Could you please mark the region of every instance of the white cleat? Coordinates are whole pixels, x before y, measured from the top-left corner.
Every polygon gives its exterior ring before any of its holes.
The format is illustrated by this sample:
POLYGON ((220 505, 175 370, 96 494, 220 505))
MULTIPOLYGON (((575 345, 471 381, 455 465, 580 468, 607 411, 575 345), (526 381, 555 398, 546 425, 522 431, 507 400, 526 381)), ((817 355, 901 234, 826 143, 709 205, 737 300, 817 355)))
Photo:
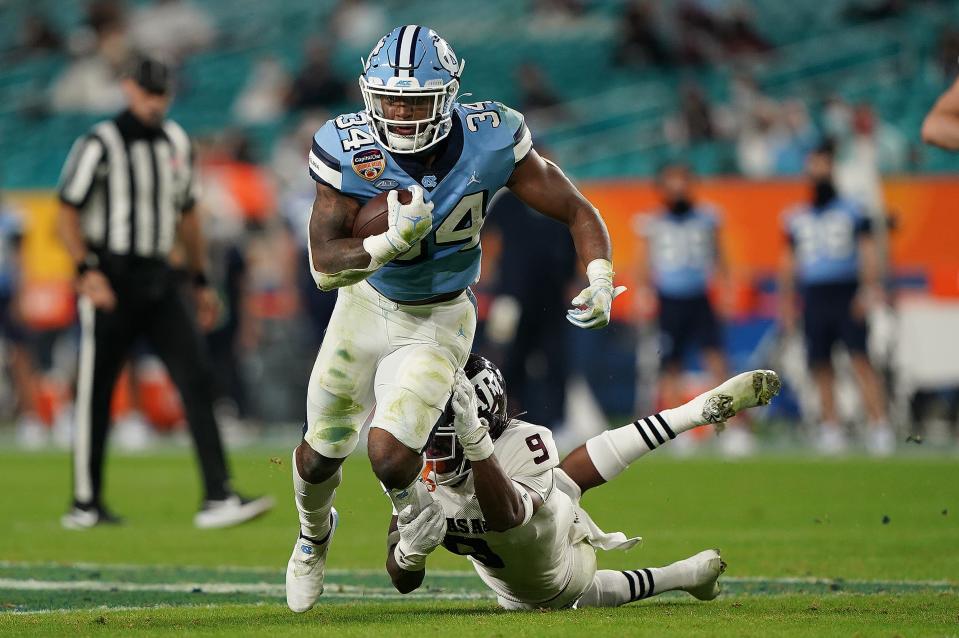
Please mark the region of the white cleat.
POLYGON ((731 427, 727 427, 718 438, 718 443, 721 455, 727 458, 744 458, 755 454, 757 446, 755 437, 746 424, 739 424, 731 427))
POLYGON ((772 398, 778 394, 781 384, 778 374, 771 370, 754 370, 737 375, 702 395, 703 401, 701 416, 705 423, 722 423, 744 410, 768 404, 772 398))
POLYGON ((250 500, 242 498, 235 493, 225 499, 205 501, 201 509, 194 517, 194 525, 201 529, 211 529, 228 527, 238 525, 254 519, 269 511, 274 505, 275 501, 271 496, 265 496, 250 500))
POLYGON ((888 457, 895 453, 896 445, 896 438, 894 429, 888 424, 884 423, 876 423, 871 425, 866 434, 866 445, 868 453, 872 456, 877 457, 888 457))
POLYGON ((842 426, 825 423, 820 425, 819 432, 815 444, 817 451, 821 454, 828 456, 835 456, 845 454, 848 448, 848 441, 842 426))
POLYGON ((721 593, 721 587, 718 581, 719 577, 726 570, 726 563, 722 560, 718 549, 710 549, 678 562, 674 566, 684 565, 688 572, 688 580, 690 584, 682 589, 698 599, 706 601, 715 599, 721 593))
POLYGON ((325 568, 327 553, 338 523, 338 514, 335 508, 331 508, 331 528, 323 543, 315 543, 301 536, 297 540, 286 570, 286 597, 288 606, 293 612, 302 613, 311 609, 324 590, 325 568))

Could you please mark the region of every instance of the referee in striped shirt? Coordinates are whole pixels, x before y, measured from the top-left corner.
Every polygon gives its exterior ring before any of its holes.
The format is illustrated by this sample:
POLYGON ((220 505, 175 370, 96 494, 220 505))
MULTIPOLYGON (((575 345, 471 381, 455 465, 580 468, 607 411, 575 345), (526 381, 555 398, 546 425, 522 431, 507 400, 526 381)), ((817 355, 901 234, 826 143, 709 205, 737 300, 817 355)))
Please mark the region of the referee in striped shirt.
POLYGON ((61 236, 77 267, 78 308, 81 330, 73 454, 73 505, 61 522, 67 528, 86 528, 120 521, 102 504, 103 466, 111 399, 116 379, 135 341, 143 336, 164 362, 182 398, 204 482, 205 499, 193 522, 200 528, 224 527, 245 522, 269 510, 274 502, 268 497, 247 501, 232 491, 224 452, 213 412, 212 368, 198 327, 167 258, 178 236, 193 280, 199 324, 209 326, 216 318, 216 297, 205 276, 205 250, 196 208, 198 191, 192 143, 179 124, 165 118, 171 99, 172 78, 170 68, 159 60, 138 56, 122 81, 129 107, 113 119, 101 122, 76 141, 65 165, 59 187, 61 236))

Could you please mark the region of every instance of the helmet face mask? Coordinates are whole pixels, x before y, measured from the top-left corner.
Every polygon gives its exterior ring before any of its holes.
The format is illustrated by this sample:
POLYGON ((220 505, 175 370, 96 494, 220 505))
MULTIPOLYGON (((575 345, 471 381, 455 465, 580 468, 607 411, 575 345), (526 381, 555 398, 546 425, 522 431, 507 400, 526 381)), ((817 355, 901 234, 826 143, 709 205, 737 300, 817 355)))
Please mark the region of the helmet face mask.
POLYGON ((465 64, 457 59, 451 47, 434 31, 414 24, 396 28, 381 39, 364 62, 364 73, 358 78, 366 109, 371 122, 371 132, 380 144, 392 152, 403 153, 414 153, 430 148, 448 135, 452 127, 452 110, 459 88, 459 79, 465 64))
MULTIPOLYGON (((481 422, 488 427, 492 440, 496 441, 509 425, 505 388, 502 373, 491 361, 472 353, 463 369, 473 385, 477 395, 478 415, 481 422)), ((469 461, 465 457, 462 447, 455 433, 451 400, 447 405, 424 450, 424 458, 436 484, 452 486, 460 484, 468 475, 471 469, 469 461)))

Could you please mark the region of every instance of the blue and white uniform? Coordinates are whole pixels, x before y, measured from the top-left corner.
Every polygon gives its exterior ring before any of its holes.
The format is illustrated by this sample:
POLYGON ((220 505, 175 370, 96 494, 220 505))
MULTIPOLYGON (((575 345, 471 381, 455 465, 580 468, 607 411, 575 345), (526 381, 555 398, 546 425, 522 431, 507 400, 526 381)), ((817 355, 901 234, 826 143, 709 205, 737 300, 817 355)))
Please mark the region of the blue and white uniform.
POLYGON ((718 249, 717 244, 718 218, 711 206, 697 205, 687 212, 678 213, 667 210, 645 220, 641 230, 647 241, 650 269, 659 300, 659 326, 661 337, 661 358, 664 364, 679 365, 688 351, 693 347, 717 349, 721 347, 721 329, 707 294, 714 273, 718 249))
POLYGON ((797 278, 804 302, 803 321, 808 356, 811 366, 831 362, 832 350, 836 342, 843 342, 850 351, 866 352, 867 330, 864 320, 851 311, 858 286, 860 262, 859 238, 871 230, 870 221, 858 204, 849 199, 835 198, 824 206, 800 205, 788 211, 785 220, 787 236, 793 251, 797 278))
POLYGON ((716 241, 718 222, 715 212, 709 206, 697 206, 687 213, 679 214, 666 211, 647 220, 643 231, 648 241, 650 264, 654 284, 660 295, 675 298, 687 298, 705 295, 713 274, 717 254, 716 241))
POLYGON ((481 251, 479 237, 490 199, 508 180, 516 163, 525 157, 531 147, 530 133, 519 113, 495 101, 454 105, 451 131, 433 164, 427 170, 420 162, 403 155, 392 155, 378 144, 370 132, 370 122, 365 112, 349 113, 329 121, 316 133, 309 159, 311 175, 315 180, 363 203, 385 191, 420 184, 426 192, 426 199, 433 202, 433 231, 415 247, 371 275, 368 280, 377 291, 394 301, 415 301, 467 288, 479 279, 481 251))
POLYGON ((370 426, 385 429, 411 449, 422 450, 450 395, 455 370, 464 364, 471 348, 476 324, 476 309, 468 287, 480 278, 480 233, 490 198, 508 182, 516 164, 531 150, 531 136, 520 114, 496 102, 461 104, 455 101, 461 65, 449 45, 430 29, 409 25, 395 29, 376 44, 359 79, 367 109, 333 118, 316 133, 309 157, 309 171, 314 180, 362 203, 383 192, 419 184, 434 205, 432 229, 424 239, 371 274, 366 280, 339 288, 338 302, 312 372, 308 394, 305 440, 316 451, 329 458, 344 458, 355 448, 360 430, 376 405, 370 426), (388 119, 384 103, 409 96, 432 100, 434 109, 427 119, 398 122, 388 119), (412 135, 396 133, 413 128, 412 135))
POLYGON ((20 278, 19 262, 17 255, 23 232, 21 219, 16 211, 0 203, 0 338, 15 342, 23 341, 24 336, 23 331, 18 320, 13 316, 13 301, 18 289, 20 278))

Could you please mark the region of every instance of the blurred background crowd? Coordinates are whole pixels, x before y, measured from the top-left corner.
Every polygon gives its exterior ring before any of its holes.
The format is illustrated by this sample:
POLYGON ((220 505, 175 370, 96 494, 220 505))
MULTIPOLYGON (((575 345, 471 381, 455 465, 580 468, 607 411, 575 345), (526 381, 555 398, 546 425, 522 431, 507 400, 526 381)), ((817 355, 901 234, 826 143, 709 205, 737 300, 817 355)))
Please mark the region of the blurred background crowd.
MULTIPOLYGON (((655 298, 643 276, 642 219, 668 204, 655 178, 660 167, 681 162, 691 174, 690 197, 715 207, 727 273, 710 288, 721 323, 720 353, 731 371, 762 366, 780 369, 788 386, 763 417, 780 436, 762 440, 767 447, 793 447, 821 417, 799 336, 781 327, 776 298, 777 267, 786 244, 781 215, 788 206, 807 199, 806 157, 827 139, 834 146, 836 187, 877 222, 889 303, 871 313, 869 352, 886 389, 897 440, 955 446, 959 377, 955 326, 959 324, 959 223, 952 216, 957 158, 920 144, 919 129, 926 110, 956 75, 959 52, 959 2, 928 0, 825 0, 810 4, 773 0, 494 0, 470 6, 414 0, 287 0, 281 3, 204 0, 0 0, 0 204, 0 291, 4 318, 0 420, 16 423, 17 439, 26 447, 69 442, 76 337, 70 261, 56 243, 54 187, 71 142, 94 122, 123 108, 118 72, 133 50, 161 55, 177 64, 177 91, 171 115, 196 139, 212 272, 225 312, 207 340, 216 362, 220 417, 233 439, 302 421, 307 378, 336 295, 317 291, 306 266, 306 225, 314 192, 305 161, 313 134, 328 117, 362 108, 356 81, 360 62, 379 37, 398 24, 418 21, 438 30, 467 62, 462 88, 476 99, 497 99, 525 113, 537 146, 575 178, 611 223, 619 275, 630 288, 609 330, 593 333, 573 330, 563 316, 582 275, 565 229, 532 214, 508 194, 494 200, 484 235, 484 276, 476 290, 483 324, 475 348, 503 365, 514 407, 576 442, 596 429, 659 406, 662 349, 655 298)), ((113 401, 117 440, 133 448, 182 426, 182 410, 159 361, 144 349, 132 361, 113 401)), ((847 356, 837 352, 839 413, 850 424, 863 422, 847 356)), ((710 385, 709 362, 693 350, 682 362, 682 397, 710 385)), ((727 448, 730 455, 750 452, 752 442, 727 448)))

